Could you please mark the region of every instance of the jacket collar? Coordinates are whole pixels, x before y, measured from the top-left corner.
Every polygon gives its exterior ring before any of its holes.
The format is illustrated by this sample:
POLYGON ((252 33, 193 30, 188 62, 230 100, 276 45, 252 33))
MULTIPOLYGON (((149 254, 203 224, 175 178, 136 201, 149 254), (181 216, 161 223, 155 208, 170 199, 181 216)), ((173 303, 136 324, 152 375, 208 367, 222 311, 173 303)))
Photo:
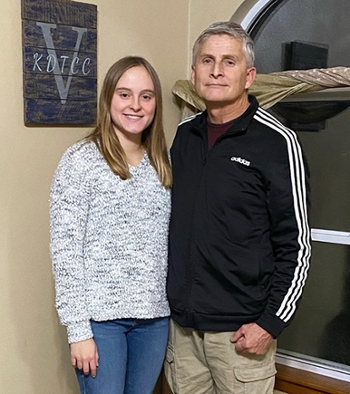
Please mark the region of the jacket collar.
MULTIPOLYGON (((242 115, 235 119, 233 124, 225 134, 225 135, 232 134, 240 134, 245 133, 259 105, 255 97, 256 96, 249 95, 248 98, 250 104, 246 111, 242 115)), ((192 123, 192 129, 193 131, 202 135, 207 135, 207 120, 208 116, 207 109, 199 115, 195 117, 192 123)))

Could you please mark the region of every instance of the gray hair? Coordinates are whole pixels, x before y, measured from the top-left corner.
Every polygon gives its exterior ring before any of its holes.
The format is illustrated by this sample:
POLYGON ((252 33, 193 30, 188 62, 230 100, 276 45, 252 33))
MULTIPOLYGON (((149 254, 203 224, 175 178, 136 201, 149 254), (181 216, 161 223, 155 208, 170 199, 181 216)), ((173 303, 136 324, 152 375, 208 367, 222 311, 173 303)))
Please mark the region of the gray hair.
POLYGON ((206 41, 210 36, 217 35, 226 35, 231 37, 235 39, 240 39, 242 42, 243 51, 247 61, 248 67, 253 67, 255 58, 254 51, 254 45, 253 41, 250 37, 240 25, 236 23, 228 21, 222 21, 220 22, 215 22, 203 31, 197 39, 194 44, 192 52, 192 66, 196 65, 195 64, 198 53, 204 41, 206 41))

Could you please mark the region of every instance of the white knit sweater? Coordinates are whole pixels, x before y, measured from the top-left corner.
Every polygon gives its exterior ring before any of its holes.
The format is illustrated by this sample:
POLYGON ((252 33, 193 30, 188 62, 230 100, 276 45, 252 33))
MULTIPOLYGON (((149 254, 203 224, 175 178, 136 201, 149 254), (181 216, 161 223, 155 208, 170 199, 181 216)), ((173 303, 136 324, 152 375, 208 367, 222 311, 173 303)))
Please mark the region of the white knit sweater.
POLYGON ((51 253, 56 289, 56 307, 62 324, 67 326, 69 344, 93 337, 89 320, 103 321, 122 318, 134 318, 145 319, 168 316, 170 312, 166 296, 166 289, 168 226, 170 211, 170 191, 163 187, 146 153, 137 167, 130 166, 131 179, 123 180, 112 172, 93 142, 79 142, 67 149, 58 165, 51 188, 50 209, 51 253))

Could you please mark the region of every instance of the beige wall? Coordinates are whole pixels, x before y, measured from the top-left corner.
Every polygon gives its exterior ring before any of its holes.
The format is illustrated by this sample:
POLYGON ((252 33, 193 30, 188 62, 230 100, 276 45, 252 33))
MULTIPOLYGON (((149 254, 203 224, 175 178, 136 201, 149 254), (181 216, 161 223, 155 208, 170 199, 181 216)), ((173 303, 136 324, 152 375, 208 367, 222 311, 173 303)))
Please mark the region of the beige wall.
MULTIPOLYGON (((54 293, 48 247, 48 198, 51 179, 63 150, 89 130, 81 128, 28 128, 23 125, 21 30, 20 0, 0 0, 1 25, 0 100, 1 127, 0 132, 0 339, 0 393, 13 394, 72 394, 78 392, 70 364, 64 328, 59 326, 54 307, 54 293)), ((93 0, 87 1, 98 5, 98 70, 100 83, 108 68, 116 59, 128 54, 139 54, 150 60, 158 71, 163 85, 165 112, 165 124, 169 141, 171 141, 180 114, 169 91, 176 80, 188 76, 189 48, 197 34, 214 20, 229 19, 241 1, 178 0, 174 1, 148 0, 93 0)))

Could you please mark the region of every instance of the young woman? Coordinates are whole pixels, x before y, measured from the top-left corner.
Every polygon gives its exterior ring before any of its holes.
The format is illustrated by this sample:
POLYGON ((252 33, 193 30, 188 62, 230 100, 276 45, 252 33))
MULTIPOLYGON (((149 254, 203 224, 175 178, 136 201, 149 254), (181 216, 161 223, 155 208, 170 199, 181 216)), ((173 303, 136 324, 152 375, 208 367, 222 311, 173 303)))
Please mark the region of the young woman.
POLYGON ((105 78, 99 101, 99 117, 97 126, 87 138, 73 145, 64 153, 53 179, 50 202, 51 252, 56 289, 56 305, 61 323, 67 327, 72 363, 76 370, 82 394, 143 394, 152 393, 163 362, 168 334, 169 309, 166 294, 168 224, 170 212, 170 190, 172 179, 162 122, 162 97, 159 79, 154 69, 145 59, 138 57, 126 57, 115 63, 109 70, 105 78))

